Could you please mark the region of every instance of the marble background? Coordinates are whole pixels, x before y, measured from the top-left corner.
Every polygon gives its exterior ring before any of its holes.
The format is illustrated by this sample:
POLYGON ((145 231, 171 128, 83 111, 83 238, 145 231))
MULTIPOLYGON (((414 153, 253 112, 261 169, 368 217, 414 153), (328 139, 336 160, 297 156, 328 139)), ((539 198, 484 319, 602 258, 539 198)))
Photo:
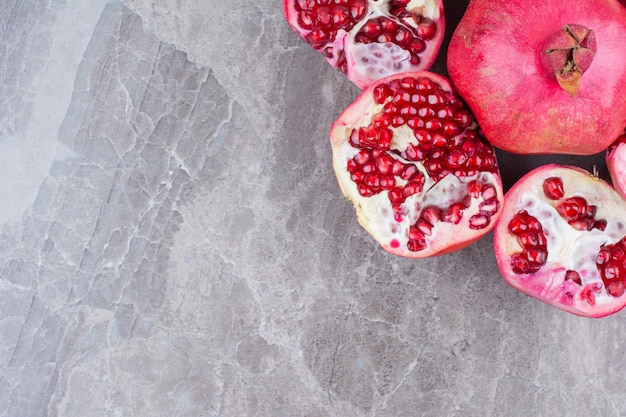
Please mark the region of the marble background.
MULTIPOLYGON (((330 124, 359 91, 287 28, 280 0, 110 0, 2 0, 0 10, 0 285, 0 415, 9 417, 84 416, 626 416, 626 354, 626 313, 599 320, 582 319, 550 308, 513 290, 500 277, 493 254, 491 235, 459 253, 426 260, 407 260, 384 253, 357 224, 351 205, 342 197, 332 171, 328 135, 330 124)), ((507 186, 531 167, 547 161, 564 160, 587 168, 602 164, 601 156, 524 158, 501 154, 500 161, 507 186)), ((446 1, 449 36, 468 1, 446 1)), ((445 55, 441 55, 433 70, 445 74, 445 55)))

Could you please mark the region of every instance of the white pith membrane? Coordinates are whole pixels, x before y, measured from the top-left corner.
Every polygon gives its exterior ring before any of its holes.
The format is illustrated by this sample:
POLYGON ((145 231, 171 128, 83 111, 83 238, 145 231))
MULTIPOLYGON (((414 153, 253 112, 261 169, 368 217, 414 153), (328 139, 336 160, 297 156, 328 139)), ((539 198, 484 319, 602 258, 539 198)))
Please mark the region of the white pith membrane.
MULTIPOLYGON (((419 251, 412 252, 406 247, 409 240, 409 229, 421 217, 423 209, 433 206, 439 207, 444 213, 451 204, 461 202, 468 194, 468 184, 475 180, 495 188, 497 200, 502 201, 500 181, 494 174, 486 171, 473 175, 460 177, 450 174, 438 181, 431 178, 422 162, 406 160, 396 153, 388 151, 387 155, 405 164, 413 165, 421 172, 425 179, 423 191, 409 196, 401 205, 400 219, 398 218, 386 191, 367 197, 362 196, 346 168, 348 161, 361 151, 350 144, 349 139, 353 130, 370 124, 373 117, 382 111, 384 104, 377 104, 372 101, 358 103, 360 109, 351 112, 356 117, 352 120, 344 120, 345 124, 339 128, 335 127, 331 133, 333 140, 333 165, 341 188, 345 196, 354 204, 359 222, 378 242, 382 247, 391 252, 413 257, 425 257, 442 251, 456 244, 471 241, 490 230, 494 219, 490 219, 490 224, 481 229, 472 229, 469 225, 471 217, 479 213, 479 205, 486 199, 481 195, 472 199, 469 207, 463 209, 461 221, 455 224, 441 220, 434 222, 431 235, 425 235, 426 247, 419 251)), ((391 150, 404 151, 410 143, 417 143, 412 130, 406 124, 399 127, 389 127, 393 132, 391 150)), ((395 176, 397 186, 404 186, 407 181, 395 176)), ((475 123, 465 131, 477 128, 475 123)))
MULTIPOLYGON (((547 170, 532 182, 530 189, 506 198, 515 200, 512 206, 505 208, 505 212, 518 213, 523 210, 540 221, 547 241, 548 260, 536 273, 526 274, 515 274, 509 266, 507 276, 514 286, 523 291, 551 303, 567 302, 572 304, 578 315, 592 306, 582 294, 582 290, 586 289, 593 294, 596 307, 614 304, 618 298, 623 299, 626 294, 619 297, 612 296, 607 292, 597 267, 596 260, 601 246, 616 243, 626 235, 626 212, 624 203, 617 194, 605 183, 590 184, 588 174, 569 169, 558 168, 547 170), (597 212, 593 218, 607 220, 605 231, 594 228, 589 231, 580 231, 569 225, 556 209, 557 201, 548 200, 543 191, 543 180, 550 177, 559 177, 563 180, 564 199, 577 196, 583 197, 589 205, 597 205, 597 212), (582 286, 564 278, 568 269, 578 272, 582 286), (570 292, 574 297, 568 300, 566 292, 570 292), (532 282, 540 276, 542 281, 532 282)), ((507 228, 499 233, 506 233, 505 249, 508 257, 523 250, 515 236, 508 231, 508 224, 502 224, 497 228, 507 228)), ((566 304, 560 306, 571 311, 566 304)), ((506 223, 510 222, 511 218, 507 218, 506 223)))
MULTIPOLYGON (((390 0, 368 0, 368 10, 365 16, 351 28, 349 33, 343 29, 338 29, 334 41, 329 44, 331 53, 326 59, 331 65, 338 67, 338 63, 341 57, 338 51, 352 51, 344 56, 347 63, 348 77, 362 89, 373 81, 395 73, 416 71, 422 69, 428 69, 422 64, 414 65, 409 62, 410 52, 391 42, 380 43, 376 42, 365 44, 355 42, 353 38, 369 20, 384 17, 402 25, 414 29, 418 29, 418 22, 412 18, 406 18, 400 19, 390 13, 390 0)), ((441 11, 437 0, 411 0, 406 7, 406 10, 416 15, 438 22, 441 16, 441 11)), ((437 47, 443 37, 443 29, 440 22, 438 29, 442 33, 435 35, 436 42, 427 43, 427 48, 437 47)), ((297 14, 293 4, 291 13, 297 14)))

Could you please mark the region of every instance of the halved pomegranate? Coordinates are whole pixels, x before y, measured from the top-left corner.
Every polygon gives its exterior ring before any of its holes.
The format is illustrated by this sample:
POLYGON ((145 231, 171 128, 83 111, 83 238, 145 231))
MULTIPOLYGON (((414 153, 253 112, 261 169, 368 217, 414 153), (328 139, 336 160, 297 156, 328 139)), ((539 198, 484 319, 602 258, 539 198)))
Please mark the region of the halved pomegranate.
POLYGON ((371 85, 347 108, 333 125, 330 136, 332 145, 334 170, 343 193, 354 204, 359 222, 378 242, 386 251, 402 256, 420 258, 452 252, 470 244, 491 230, 499 214, 503 193, 501 180, 493 147, 483 139, 471 113, 454 91, 445 77, 429 72, 419 72, 389 76, 371 85))
POLYGON ((626 304, 626 202, 604 181, 577 167, 552 164, 535 169, 524 176, 507 192, 502 212, 494 230, 494 243, 497 260, 504 279, 515 288, 550 305, 577 315, 589 317, 603 317, 621 310, 626 304))
POLYGON ((620 195, 626 199, 626 129, 620 136, 607 150, 605 156, 607 167, 612 180, 613 186, 620 195))
POLYGON ((314 48, 322 54, 330 64, 347 74, 348 78, 361 88, 365 88, 374 81, 392 74, 429 69, 435 61, 442 42, 445 30, 445 20, 442 0, 284 0, 284 9, 286 18, 292 29, 314 48))

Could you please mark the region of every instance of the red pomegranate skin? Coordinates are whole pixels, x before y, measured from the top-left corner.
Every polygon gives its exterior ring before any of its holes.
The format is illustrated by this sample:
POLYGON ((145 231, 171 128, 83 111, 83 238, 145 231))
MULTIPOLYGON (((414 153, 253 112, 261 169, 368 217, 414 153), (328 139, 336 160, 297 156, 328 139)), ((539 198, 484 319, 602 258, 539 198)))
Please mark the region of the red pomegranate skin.
POLYGON ((604 151, 618 136, 626 124, 626 11, 616 0, 558 0, 533 2, 518 0, 472 0, 452 37, 448 51, 448 68, 450 77, 458 91, 472 110, 487 139, 495 146, 507 151, 520 154, 565 154, 588 155, 604 151), (580 77, 578 93, 575 98, 560 87, 554 75, 544 66, 545 42, 551 36, 571 24, 581 25, 594 31, 598 49, 590 65, 580 77))

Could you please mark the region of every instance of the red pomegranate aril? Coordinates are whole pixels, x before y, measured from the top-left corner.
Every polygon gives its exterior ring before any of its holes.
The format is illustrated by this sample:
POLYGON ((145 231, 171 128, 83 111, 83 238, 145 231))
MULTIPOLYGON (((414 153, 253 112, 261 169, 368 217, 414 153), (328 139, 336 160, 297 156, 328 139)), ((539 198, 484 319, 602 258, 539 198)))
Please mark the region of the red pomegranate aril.
POLYGON ((554 200, 559 200, 564 197, 563 183, 561 179, 557 177, 552 177, 545 180, 543 184, 543 190, 545 194, 549 199, 554 200))
POLYGON ((489 225, 490 221, 490 216, 483 214, 476 214, 472 216, 471 216, 469 220, 469 227, 472 229, 483 229, 487 227, 489 225))
POLYGON ((569 221, 574 220, 585 215, 587 212, 587 203, 584 198, 580 197, 570 197, 565 200, 556 207, 560 215, 565 219, 569 221))
POLYGON ((415 226, 422 234, 426 236, 431 236, 432 232, 433 225, 423 218, 419 218, 415 225, 415 226))
POLYGON ((484 200, 479 206, 480 211, 479 209, 480 214, 490 217, 491 216, 497 212, 500 206, 498 199, 494 197, 495 198, 487 199, 489 200, 484 200))

